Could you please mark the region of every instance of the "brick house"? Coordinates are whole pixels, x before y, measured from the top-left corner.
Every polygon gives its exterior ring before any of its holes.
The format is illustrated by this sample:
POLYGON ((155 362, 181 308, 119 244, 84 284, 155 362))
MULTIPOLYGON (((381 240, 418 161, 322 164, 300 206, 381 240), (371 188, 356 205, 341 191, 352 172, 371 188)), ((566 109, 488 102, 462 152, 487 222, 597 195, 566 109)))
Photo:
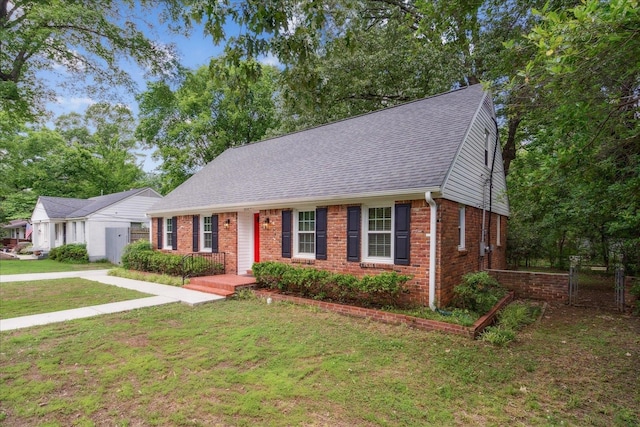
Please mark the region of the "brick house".
POLYGON ((494 107, 490 96, 479 84, 302 131, 227 150, 150 209, 152 242, 157 249, 179 253, 202 252, 224 252, 226 273, 246 274, 255 261, 276 261, 306 265, 335 272, 348 272, 359 276, 393 270, 413 277, 409 284, 413 300, 432 307, 446 306, 463 274, 488 268, 506 268, 505 245, 509 211, 500 145, 497 140, 494 107))

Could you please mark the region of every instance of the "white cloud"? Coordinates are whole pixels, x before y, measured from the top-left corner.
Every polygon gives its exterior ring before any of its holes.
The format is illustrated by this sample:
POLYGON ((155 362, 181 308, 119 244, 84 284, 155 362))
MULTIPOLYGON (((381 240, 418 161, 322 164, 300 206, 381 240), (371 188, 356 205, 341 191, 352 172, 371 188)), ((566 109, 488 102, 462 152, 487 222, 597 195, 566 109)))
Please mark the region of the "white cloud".
POLYGON ((281 64, 276 56, 271 53, 267 54, 269 55, 259 57, 258 60, 261 64, 277 67, 281 67, 281 64))
POLYGON ((87 97, 72 97, 68 98, 62 97, 56 97, 56 104, 63 106, 66 110, 73 111, 83 109, 87 107, 96 103, 94 99, 87 97))

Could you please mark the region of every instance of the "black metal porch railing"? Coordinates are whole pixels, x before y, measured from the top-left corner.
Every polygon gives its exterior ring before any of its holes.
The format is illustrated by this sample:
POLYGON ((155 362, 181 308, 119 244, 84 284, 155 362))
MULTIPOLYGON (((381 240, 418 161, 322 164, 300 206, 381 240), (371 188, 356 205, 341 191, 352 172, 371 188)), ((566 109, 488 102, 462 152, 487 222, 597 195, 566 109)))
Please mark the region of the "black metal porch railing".
POLYGON ((185 279, 191 277, 205 276, 221 274, 225 273, 225 252, 220 252, 218 253, 192 253, 184 255, 181 262, 182 279, 182 283, 184 286, 185 279))

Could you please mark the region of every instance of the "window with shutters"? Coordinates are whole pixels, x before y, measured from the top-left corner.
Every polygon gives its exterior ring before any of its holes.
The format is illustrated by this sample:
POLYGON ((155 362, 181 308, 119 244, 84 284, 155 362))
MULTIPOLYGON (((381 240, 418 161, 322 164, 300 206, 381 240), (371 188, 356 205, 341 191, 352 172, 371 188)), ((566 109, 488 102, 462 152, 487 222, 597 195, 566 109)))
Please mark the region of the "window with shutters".
POLYGON ((294 232, 294 247, 295 249, 294 256, 305 257, 315 257, 315 227, 316 225, 315 210, 306 210, 304 211, 295 211, 294 232))
POLYGON ((167 249, 171 249, 173 246, 173 223, 172 218, 165 218, 165 241, 164 248, 167 249))
POLYGON ((365 261, 376 262, 393 262, 393 241, 392 237, 393 223, 393 210, 391 206, 385 206, 383 207, 368 207, 363 210, 363 253, 365 257, 365 261))
POLYGON ((212 246, 212 216, 203 216, 201 222, 202 220, 202 250, 211 250, 212 246))

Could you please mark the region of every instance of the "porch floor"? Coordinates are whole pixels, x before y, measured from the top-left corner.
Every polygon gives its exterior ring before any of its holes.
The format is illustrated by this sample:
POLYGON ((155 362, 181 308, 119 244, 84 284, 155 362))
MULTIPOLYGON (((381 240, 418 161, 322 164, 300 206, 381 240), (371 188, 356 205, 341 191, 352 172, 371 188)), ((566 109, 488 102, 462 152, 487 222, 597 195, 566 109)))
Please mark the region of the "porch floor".
POLYGON ((191 278, 189 284, 185 285, 184 288, 218 295, 226 297, 233 295, 238 288, 249 288, 256 284, 256 278, 252 276, 242 276, 231 274, 224 274, 222 275, 195 277, 191 278))

